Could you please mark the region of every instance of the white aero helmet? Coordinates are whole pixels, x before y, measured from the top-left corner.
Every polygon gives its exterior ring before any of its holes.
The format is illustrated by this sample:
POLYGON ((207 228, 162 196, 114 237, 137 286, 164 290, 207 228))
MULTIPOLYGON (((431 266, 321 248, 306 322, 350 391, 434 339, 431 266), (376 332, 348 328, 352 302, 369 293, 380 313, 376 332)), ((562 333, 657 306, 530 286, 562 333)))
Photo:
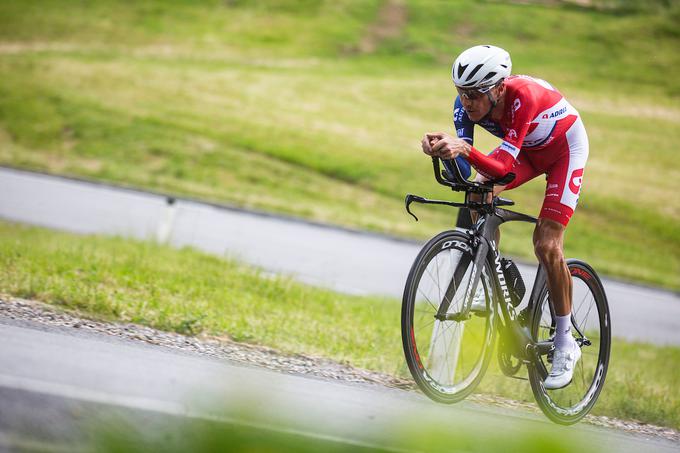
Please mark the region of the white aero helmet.
POLYGON ((452 76, 454 84, 458 87, 463 88, 476 88, 480 89, 492 87, 501 80, 507 77, 511 74, 512 65, 509 53, 501 48, 489 45, 479 45, 468 49, 461 53, 456 59, 452 68, 452 76))

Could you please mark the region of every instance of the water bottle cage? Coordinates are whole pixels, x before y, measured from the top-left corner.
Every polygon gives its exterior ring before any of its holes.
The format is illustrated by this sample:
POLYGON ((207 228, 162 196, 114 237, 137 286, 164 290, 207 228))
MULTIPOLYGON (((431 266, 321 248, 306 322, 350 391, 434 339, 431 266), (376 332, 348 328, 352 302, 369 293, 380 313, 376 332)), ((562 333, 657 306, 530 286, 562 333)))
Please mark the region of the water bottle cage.
POLYGON ((501 264, 503 272, 510 294, 513 305, 516 307, 521 303, 526 291, 525 285, 518 268, 512 260, 504 258, 501 258, 501 264))

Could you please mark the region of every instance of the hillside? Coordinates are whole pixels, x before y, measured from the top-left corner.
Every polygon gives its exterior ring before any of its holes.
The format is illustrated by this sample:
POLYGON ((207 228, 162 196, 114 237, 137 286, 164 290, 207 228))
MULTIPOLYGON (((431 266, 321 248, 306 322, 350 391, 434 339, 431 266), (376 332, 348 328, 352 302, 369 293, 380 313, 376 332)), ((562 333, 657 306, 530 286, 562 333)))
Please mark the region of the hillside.
MULTIPOLYGON (((422 239, 449 225, 455 213, 430 209, 418 225, 402 211, 405 192, 441 197, 451 196, 432 181, 430 164, 417 147, 422 133, 432 130, 451 130, 452 89, 448 67, 458 51, 485 41, 507 48, 513 56, 515 72, 539 76, 556 85, 582 114, 592 145, 580 204, 566 236, 567 255, 583 257, 608 274, 680 289, 680 197, 670 195, 680 174, 675 148, 680 139, 680 81, 675 76, 680 68, 680 10, 678 5, 601 9, 569 3, 511 3, 460 1, 221 1, 119 2, 103 0, 76 5, 69 1, 0 2, 0 164, 81 176, 192 196, 422 239)), ((511 254, 531 258, 530 226, 506 227, 502 246, 511 254)), ((521 210, 537 214, 545 184, 537 180, 510 194, 521 210)), ((479 134, 479 148, 491 149, 497 140, 479 134)))

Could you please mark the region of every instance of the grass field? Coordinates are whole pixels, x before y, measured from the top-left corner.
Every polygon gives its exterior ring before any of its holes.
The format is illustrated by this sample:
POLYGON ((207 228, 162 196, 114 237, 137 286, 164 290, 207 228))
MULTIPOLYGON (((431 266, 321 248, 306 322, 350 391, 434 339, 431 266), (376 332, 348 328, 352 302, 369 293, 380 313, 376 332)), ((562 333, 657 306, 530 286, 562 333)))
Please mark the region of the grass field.
MULTIPOLYGON (((284 352, 323 356, 360 367, 409 378, 401 348, 400 323, 400 304, 398 300, 348 296, 299 284, 289 279, 268 277, 249 267, 187 249, 178 250, 149 243, 116 238, 86 237, 0 222, 0 293, 44 301, 96 318, 138 323, 185 334, 202 333, 270 346, 284 352)), ((676 384, 680 369, 680 348, 626 342, 618 339, 613 344, 607 381, 593 413, 659 424, 680 429, 680 392, 676 384)), ((503 377, 494 361, 479 390, 523 401, 534 401, 528 383, 503 377)))
MULTIPOLYGON (((466 46, 488 41, 505 47, 513 54, 515 72, 536 75, 553 82, 582 113, 592 146, 579 207, 567 233, 566 254, 587 259, 602 272, 680 290, 680 198, 671 196, 680 173, 674 145, 680 141, 680 82, 673 75, 680 67, 679 8, 655 6, 602 10, 565 4, 553 5, 463 1, 325 1, 321 0, 121 2, 102 0, 80 4, 46 1, 0 2, 0 164, 81 176, 295 215, 320 221, 419 238, 429 237, 451 223, 454 212, 427 210, 417 225, 402 209, 405 192, 438 197, 452 196, 432 181, 430 163, 417 148, 420 136, 428 130, 451 130, 452 88, 448 75, 451 59, 466 46)), ((505 228, 503 247, 507 253, 531 259, 530 228, 519 225, 505 228)), ((510 194, 521 210, 537 214, 545 185, 539 179, 510 194)), ((497 140, 478 132, 478 147, 491 150, 497 140)))

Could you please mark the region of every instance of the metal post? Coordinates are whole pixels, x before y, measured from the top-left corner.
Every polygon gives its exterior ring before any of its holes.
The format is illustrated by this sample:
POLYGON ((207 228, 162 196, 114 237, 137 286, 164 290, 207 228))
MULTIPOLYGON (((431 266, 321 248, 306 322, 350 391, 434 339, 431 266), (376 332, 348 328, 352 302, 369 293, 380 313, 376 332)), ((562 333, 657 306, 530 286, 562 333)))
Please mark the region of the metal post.
POLYGON ((168 197, 166 200, 166 208, 164 212, 158 227, 157 234, 157 243, 164 244, 168 242, 170 238, 174 224, 174 220, 176 215, 176 200, 172 197, 168 197))

